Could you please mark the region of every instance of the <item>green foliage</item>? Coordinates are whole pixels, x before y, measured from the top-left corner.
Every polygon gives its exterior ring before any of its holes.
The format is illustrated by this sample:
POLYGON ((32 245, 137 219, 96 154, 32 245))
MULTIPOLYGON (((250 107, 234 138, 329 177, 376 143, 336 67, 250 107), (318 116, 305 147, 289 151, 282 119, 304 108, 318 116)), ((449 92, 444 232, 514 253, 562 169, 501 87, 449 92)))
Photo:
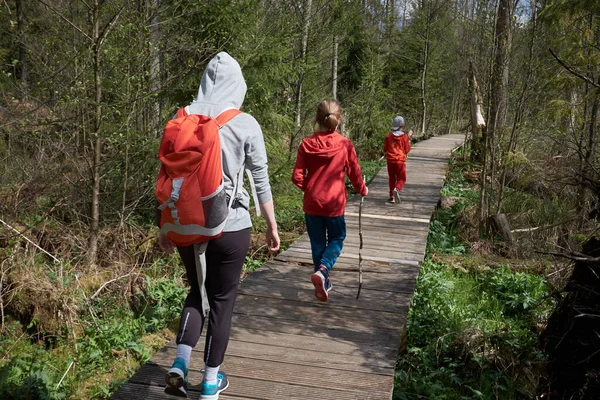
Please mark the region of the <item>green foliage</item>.
POLYGON ((0 341, 0 390, 0 398, 9 400, 26 399, 36 400, 40 399, 47 400, 60 400, 68 398, 64 388, 73 382, 73 377, 66 377, 61 387, 56 388, 60 381, 62 373, 67 369, 70 363, 69 359, 56 353, 49 352, 41 346, 32 343, 22 336, 20 323, 14 322, 7 327, 0 341))
POLYGON ((145 296, 147 300, 147 305, 145 309, 144 315, 148 322, 146 330, 150 332, 161 328, 169 321, 179 316, 184 301, 188 291, 183 287, 179 285, 170 277, 166 278, 152 279, 146 276, 147 286, 147 290, 145 296))
POLYGON ((399 358, 396 371, 394 400, 411 399, 418 397, 437 399, 499 399, 532 398, 535 393, 538 377, 541 372, 544 358, 537 348, 537 331, 539 323, 547 318, 553 306, 544 277, 523 272, 514 272, 508 264, 493 268, 485 265, 485 258, 470 258, 461 237, 461 214, 479 202, 478 195, 464 175, 473 166, 453 160, 441 195, 461 198, 452 206, 436 210, 434 219, 430 224, 430 233, 428 239, 428 254, 460 255, 463 266, 471 265, 467 269, 434 261, 428 256, 422 265, 407 320, 408 352, 399 358))
POLYGON ((496 269, 486 268, 478 272, 469 272, 452 269, 445 265, 426 260, 422 267, 407 321, 409 350, 407 355, 399 358, 394 399, 410 399, 412 395, 441 399, 481 398, 486 399, 512 399, 519 396, 531 396, 536 386, 535 372, 543 357, 536 349, 537 336, 532 328, 540 317, 547 316, 552 304, 546 297, 547 293, 543 278, 523 273, 513 273, 508 266, 496 269))
MULTIPOLYGON (((147 278, 145 292, 137 292, 137 301, 140 305, 140 312, 135 312, 117 298, 110 295, 96 298, 92 304, 90 309, 80 316, 80 321, 85 328, 77 343, 77 352, 68 341, 59 340, 55 344, 56 348, 51 351, 27 339, 25 329, 17 322, 11 324, 0 341, 0 397, 8 399, 66 399, 76 390, 78 381, 90 378, 108 371, 117 356, 126 356, 129 361, 126 368, 132 368, 148 360, 153 350, 142 340, 144 336, 163 328, 180 313, 185 297, 185 290, 177 279, 168 278, 147 278), (58 383, 69 366, 74 359, 76 368, 70 369, 58 388, 58 383)), ((115 381, 108 387, 99 385, 96 390, 99 397, 106 398, 118 387, 119 382, 115 381)))
POLYGON ((248 256, 246 256, 245 261, 243 268, 243 272, 246 273, 250 273, 256 270, 261 267, 264 261, 264 260, 259 259, 255 259, 248 256))
POLYGON ((438 220, 435 220, 430 223, 428 242, 428 251, 443 254, 455 254, 453 255, 464 254, 466 251, 465 246, 455 233, 438 220))
POLYGON ((505 265, 500 268, 486 272, 490 272, 490 278, 484 282, 484 286, 482 290, 492 293, 497 297, 502 307, 501 312, 505 315, 526 315, 547 293, 547 287, 545 283, 545 279, 539 276, 529 274, 521 272, 512 272, 509 265, 505 265))
POLYGON ((427 245, 427 253, 433 252, 441 254, 452 254, 456 255, 466 253, 466 248, 464 242, 459 236, 459 229, 457 216, 466 205, 468 200, 460 201, 450 208, 441 208, 437 209, 434 215, 434 219, 430 223, 428 240, 427 245))

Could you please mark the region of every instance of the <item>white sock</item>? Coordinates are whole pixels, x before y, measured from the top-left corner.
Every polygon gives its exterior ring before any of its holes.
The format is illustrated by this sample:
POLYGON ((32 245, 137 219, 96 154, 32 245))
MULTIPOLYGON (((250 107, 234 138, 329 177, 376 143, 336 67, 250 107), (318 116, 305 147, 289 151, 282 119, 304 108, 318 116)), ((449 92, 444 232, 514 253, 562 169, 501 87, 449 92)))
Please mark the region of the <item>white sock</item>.
POLYGON ((217 374, 219 370, 220 366, 214 367, 210 367, 206 365, 205 364, 204 381, 210 384, 213 384, 217 382, 217 374))
POLYGON ((192 347, 187 345, 182 344, 178 344, 177 347, 176 354, 176 358, 180 358, 184 360, 186 367, 189 367, 190 359, 191 359, 192 347))

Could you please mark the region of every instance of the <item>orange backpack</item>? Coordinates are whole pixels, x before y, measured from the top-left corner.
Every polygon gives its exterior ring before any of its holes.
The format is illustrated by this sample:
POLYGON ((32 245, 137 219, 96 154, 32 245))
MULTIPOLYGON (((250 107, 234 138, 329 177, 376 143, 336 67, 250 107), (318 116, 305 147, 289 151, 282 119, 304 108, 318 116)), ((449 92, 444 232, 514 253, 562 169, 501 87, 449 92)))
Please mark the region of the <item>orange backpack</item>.
POLYGON ((215 118, 197 114, 188 114, 185 109, 179 109, 175 119, 170 120, 165 127, 158 155, 162 164, 156 186, 156 197, 159 203, 161 232, 166 233, 173 243, 179 246, 186 246, 211 240, 220 236, 224 228, 235 193, 228 200, 224 189, 219 129, 241 112, 236 109, 226 110, 215 118))

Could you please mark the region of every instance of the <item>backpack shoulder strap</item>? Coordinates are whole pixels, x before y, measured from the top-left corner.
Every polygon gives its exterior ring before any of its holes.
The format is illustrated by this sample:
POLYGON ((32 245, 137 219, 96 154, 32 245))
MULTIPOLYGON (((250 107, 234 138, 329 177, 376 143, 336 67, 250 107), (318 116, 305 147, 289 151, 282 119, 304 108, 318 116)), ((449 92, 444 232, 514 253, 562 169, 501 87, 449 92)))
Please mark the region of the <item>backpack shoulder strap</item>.
POLYGON ((241 111, 237 109, 229 109, 224 111, 215 118, 215 120, 219 128, 223 127, 224 125, 236 116, 241 113, 241 111))
POLYGON ((187 116, 188 114, 185 109, 186 108, 182 108, 178 110, 176 114, 176 118, 179 118, 187 116))

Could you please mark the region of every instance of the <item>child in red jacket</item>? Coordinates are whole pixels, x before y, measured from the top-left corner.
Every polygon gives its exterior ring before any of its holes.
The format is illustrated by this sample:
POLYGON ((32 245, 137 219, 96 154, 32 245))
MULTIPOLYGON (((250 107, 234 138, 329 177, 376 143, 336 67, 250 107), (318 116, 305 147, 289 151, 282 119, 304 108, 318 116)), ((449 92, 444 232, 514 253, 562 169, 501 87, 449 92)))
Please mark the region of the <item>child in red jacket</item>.
POLYGON ((332 268, 341 252, 346 234, 346 226, 344 216, 347 196, 344 179, 347 174, 356 192, 363 196, 367 196, 368 190, 363 179, 355 148, 350 140, 336 132, 342 117, 340 105, 336 100, 323 100, 317 107, 315 123, 319 124, 319 131, 304 139, 299 147, 292 177, 292 182, 304 192, 303 207, 307 229, 311 244, 311 249, 315 273, 310 277, 315 289, 315 297, 320 301, 326 302, 332 286, 329 277, 332 268))
POLYGON ((387 162, 387 166, 389 179, 389 195, 388 204, 395 204, 400 203, 400 193, 406 181, 406 158, 411 149, 410 140, 414 132, 411 129, 407 134, 403 130, 405 125, 404 118, 400 116, 395 116, 392 122, 392 131, 385 136, 384 146, 384 150, 387 162))

